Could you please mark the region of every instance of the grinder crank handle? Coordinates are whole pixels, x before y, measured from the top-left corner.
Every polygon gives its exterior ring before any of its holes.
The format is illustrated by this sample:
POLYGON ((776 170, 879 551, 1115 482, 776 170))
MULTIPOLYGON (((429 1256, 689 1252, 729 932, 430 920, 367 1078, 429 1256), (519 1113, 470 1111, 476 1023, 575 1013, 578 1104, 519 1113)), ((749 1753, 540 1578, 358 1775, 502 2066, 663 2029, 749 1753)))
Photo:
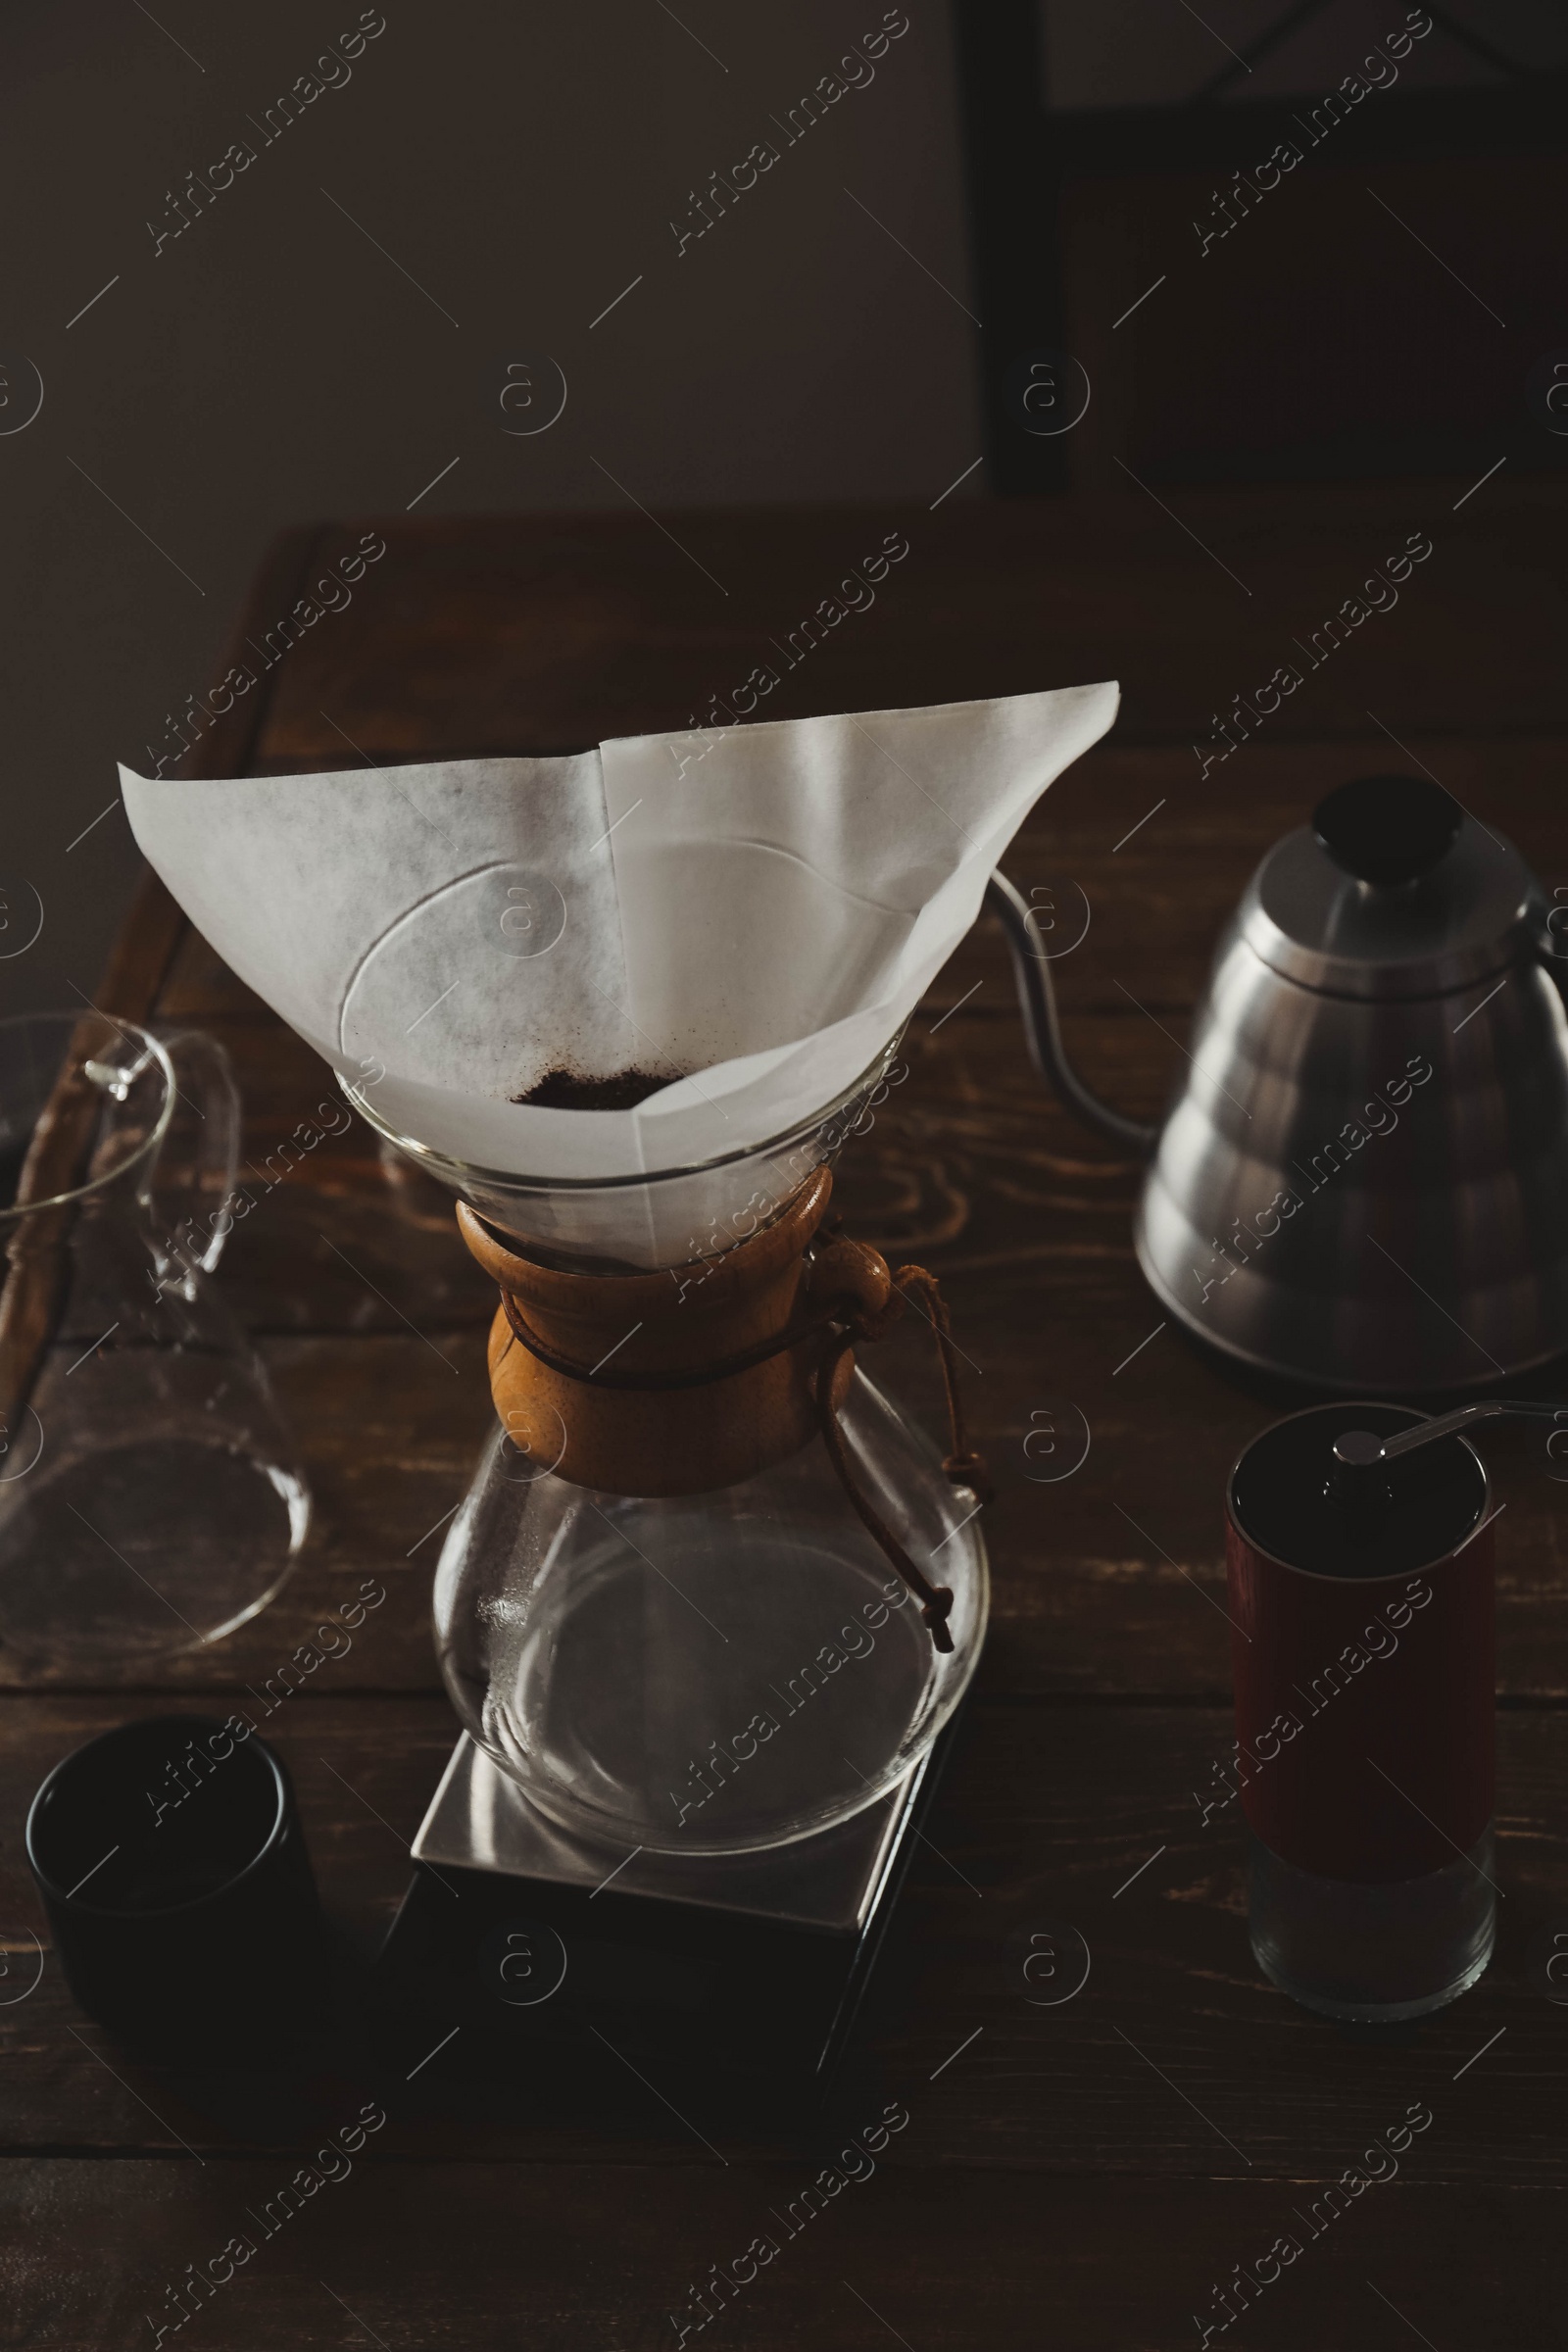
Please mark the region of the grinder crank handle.
POLYGON ((1418 1422, 1409 1428, 1381 1439, 1368 1431, 1347 1430, 1334 1442, 1334 1460, 1343 1467, 1366 1469, 1396 1458, 1451 1435, 1463 1434, 1478 1423, 1501 1418, 1536 1419, 1568 1425, 1568 1407, 1545 1400, 1492 1399, 1462 1406, 1437 1418, 1418 1422))

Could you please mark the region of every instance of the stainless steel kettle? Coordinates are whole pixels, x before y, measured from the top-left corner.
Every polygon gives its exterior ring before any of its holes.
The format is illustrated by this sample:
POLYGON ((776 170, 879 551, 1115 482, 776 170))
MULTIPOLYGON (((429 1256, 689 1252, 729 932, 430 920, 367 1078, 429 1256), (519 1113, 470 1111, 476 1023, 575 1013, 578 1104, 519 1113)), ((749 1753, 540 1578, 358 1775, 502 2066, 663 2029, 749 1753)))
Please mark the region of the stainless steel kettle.
POLYGON ((1263 858, 1220 943, 1166 1120, 1150 1128, 1101 1103, 1065 1061, 1047 960, 1022 895, 999 874, 987 895, 1006 933, 1034 1060, 1066 1105, 1111 1142, 1152 1160, 1134 1224, 1138 1261, 1161 1304, 1200 1339, 1250 1367, 1331 1390, 1367 1394, 1429 1394, 1509 1380, 1568 1349, 1568 1022, 1557 975, 1568 976, 1547 895, 1515 849, 1428 780, 1389 775, 1342 785, 1263 858))

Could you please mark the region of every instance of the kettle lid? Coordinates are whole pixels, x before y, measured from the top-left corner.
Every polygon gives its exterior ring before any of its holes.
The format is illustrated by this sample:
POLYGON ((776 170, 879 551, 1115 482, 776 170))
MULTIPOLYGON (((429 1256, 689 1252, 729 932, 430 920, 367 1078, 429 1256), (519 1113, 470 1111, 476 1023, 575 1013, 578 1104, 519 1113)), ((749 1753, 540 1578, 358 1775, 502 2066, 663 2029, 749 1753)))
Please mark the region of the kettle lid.
POLYGON ((1514 846, 1472 817, 1444 788, 1427 778, 1384 774, 1348 782, 1330 792, 1314 809, 1311 823, 1289 834, 1267 855, 1249 885, 1238 917, 1242 934, 1266 964, 1300 984, 1332 994, 1370 998, 1422 998, 1465 987, 1529 953, 1541 928, 1541 888, 1514 846))

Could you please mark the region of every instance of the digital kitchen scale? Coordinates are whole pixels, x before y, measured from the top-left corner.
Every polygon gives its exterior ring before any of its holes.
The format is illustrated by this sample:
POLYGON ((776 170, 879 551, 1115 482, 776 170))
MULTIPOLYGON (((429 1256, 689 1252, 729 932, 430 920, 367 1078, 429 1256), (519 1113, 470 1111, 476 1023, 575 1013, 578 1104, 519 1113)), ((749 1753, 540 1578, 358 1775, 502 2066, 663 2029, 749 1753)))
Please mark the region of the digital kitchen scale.
POLYGON ((564 2076, 606 2051, 638 2067, 671 2060, 726 2084, 762 2082, 800 2094, 824 2091, 839 2060, 958 1726, 956 1717, 895 1789, 845 1823, 768 1852, 699 1858, 589 1848, 550 1823, 466 1735, 457 1747, 412 1847, 417 1871, 385 1939, 372 1978, 383 2022, 455 2030, 453 2060, 489 2069, 516 2060, 541 2080, 564 2076))

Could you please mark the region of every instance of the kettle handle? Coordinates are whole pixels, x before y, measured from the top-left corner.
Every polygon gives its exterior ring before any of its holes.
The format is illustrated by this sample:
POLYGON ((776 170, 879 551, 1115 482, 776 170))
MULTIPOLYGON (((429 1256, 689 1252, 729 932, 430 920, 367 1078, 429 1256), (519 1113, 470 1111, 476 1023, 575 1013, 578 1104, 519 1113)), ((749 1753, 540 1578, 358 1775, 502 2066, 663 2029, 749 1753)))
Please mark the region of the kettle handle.
POLYGON ((987 886, 985 903, 1002 925, 1012 961, 1023 1024, 1035 1067, 1066 1106, 1091 1128, 1124 1150, 1146 1158, 1153 1154, 1161 1130, 1159 1125, 1136 1121, 1100 1101, 1072 1070, 1063 1048, 1048 956, 1042 955, 1027 901, 1012 883, 999 871, 993 871, 987 886))
POLYGON ((1536 942, 1537 958, 1548 972, 1568 1009, 1568 906, 1554 904, 1549 907, 1542 906, 1536 942), (1562 925, 1558 923, 1559 916, 1564 918, 1562 925))

